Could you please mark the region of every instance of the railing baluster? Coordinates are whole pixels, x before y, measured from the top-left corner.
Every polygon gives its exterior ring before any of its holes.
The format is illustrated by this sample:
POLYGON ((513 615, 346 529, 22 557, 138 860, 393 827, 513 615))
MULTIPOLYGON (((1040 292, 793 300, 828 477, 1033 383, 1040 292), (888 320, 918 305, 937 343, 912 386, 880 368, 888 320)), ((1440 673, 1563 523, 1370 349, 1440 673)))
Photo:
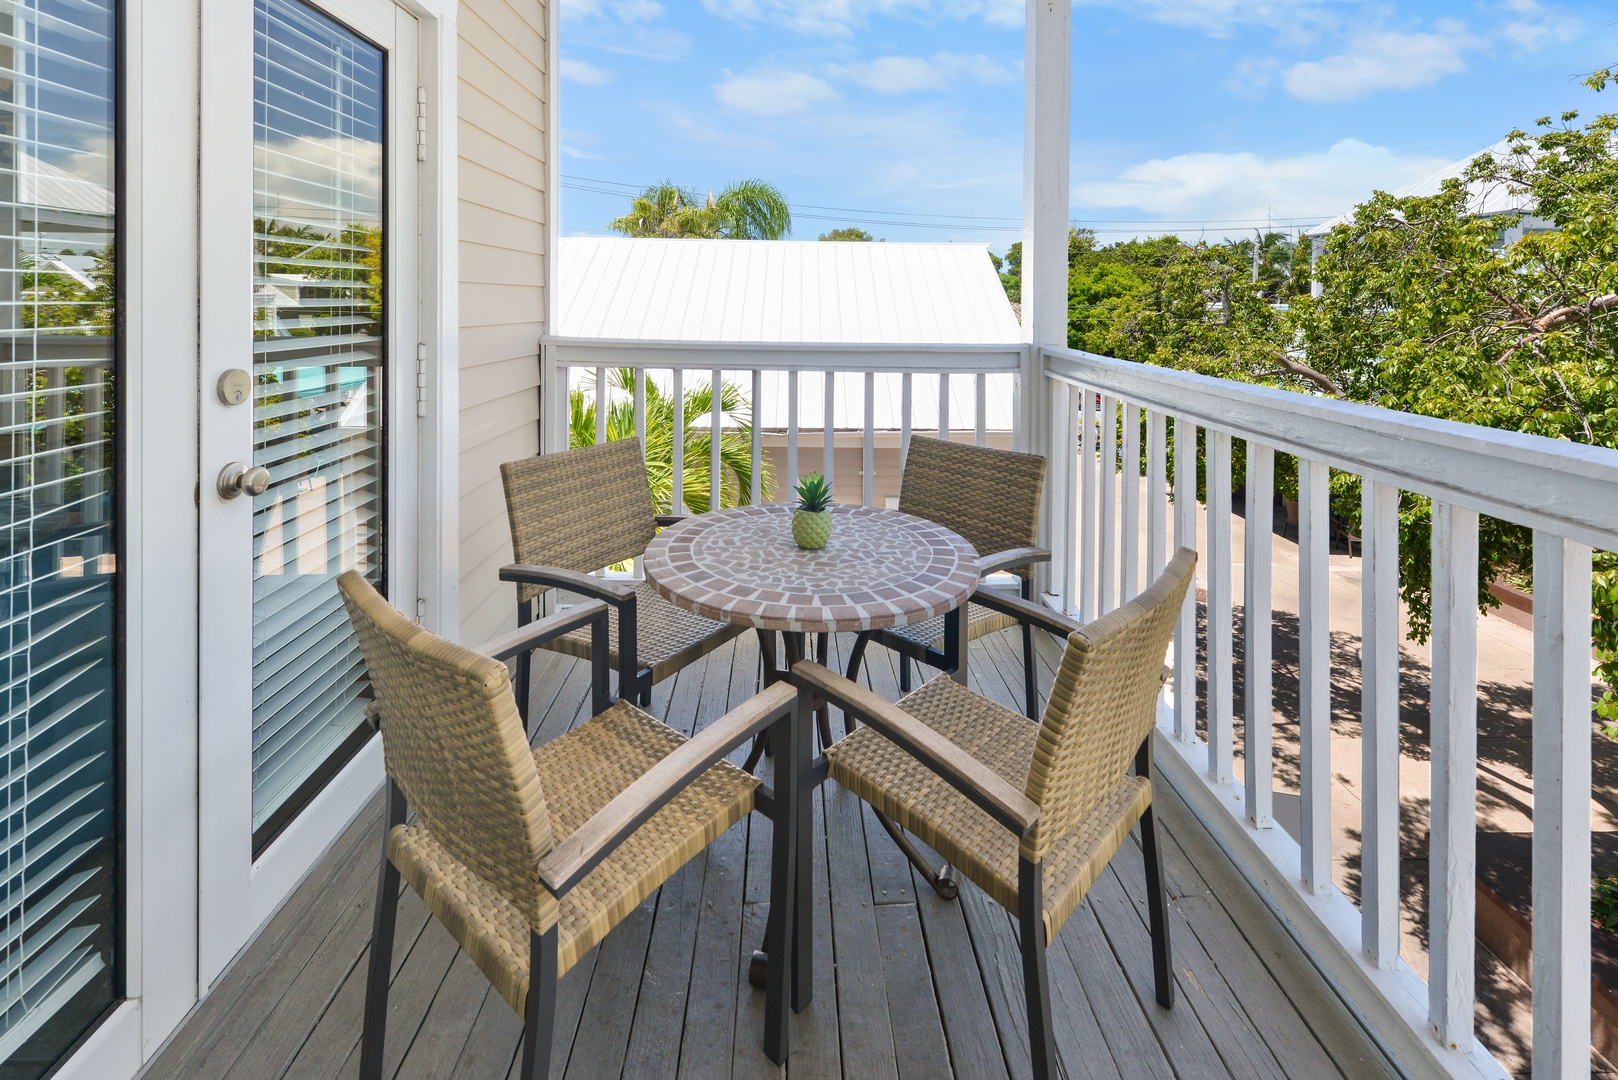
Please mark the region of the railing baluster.
POLYGON ((938 391, 938 439, 945 440, 949 439, 950 425, 949 405, 950 387, 950 377, 948 373, 940 373, 938 391))
MULTIPOLYGON (((647 374, 645 368, 636 368, 634 386, 634 407, 636 436, 642 445, 644 457, 646 442, 646 384, 647 374)), ((755 402, 759 399, 755 389, 755 402)))
POLYGON ((862 470, 862 504, 868 507, 874 505, 875 493, 874 419, 875 397, 875 372, 866 371, 864 381, 864 424, 862 470))
MULTIPOLYGON (((1177 738, 1190 743, 1196 736, 1196 600, 1194 583, 1182 605, 1174 642, 1174 731, 1177 738)), ((1174 544, 1177 549, 1183 547, 1196 548, 1196 505, 1197 427, 1185 417, 1176 418, 1174 434, 1174 544)))
POLYGON ((987 373, 977 373, 976 378, 975 441, 976 446, 987 446, 987 373))
POLYGON ((1096 546, 1096 514, 1097 508, 1095 394, 1088 388, 1080 387, 1081 400, 1078 414, 1080 426, 1078 491, 1080 502, 1078 580, 1080 621, 1091 622, 1097 615, 1096 576, 1097 553, 1096 546))
POLYGON ((1167 470, 1166 436, 1167 416, 1154 408, 1148 411, 1147 520, 1147 582, 1155 581, 1166 566, 1167 520, 1167 470))
POLYGON ((1133 599, 1139 593, 1138 580, 1140 546, 1140 407, 1132 403, 1125 403, 1123 410, 1123 442, 1121 462, 1122 493, 1120 602, 1125 603, 1133 599))
POLYGON ((762 426, 760 422, 759 403, 762 399, 762 369, 753 369, 752 374, 752 390, 750 416, 751 420, 751 480, 750 503, 758 506, 762 501, 762 426))
POLYGON ((790 502, 792 492, 800 477, 799 470, 799 372, 794 368, 788 372, 788 381, 787 470, 788 474, 782 486, 782 492, 790 502))
POLYGON ((901 419, 900 464, 901 480, 908 456, 913 427, 913 380, 912 373, 906 371, 901 378, 901 419))
POLYGON ((1074 388, 1066 382, 1053 383, 1051 397, 1052 419, 1051 430, 1054 452, 1052 483, 1056 512, 1060 515, 1053 537, 1053 572, 1052 589, 1059 597, 1063 614, 1073 613, 1075 576, 1078 551, 1076 526, 1077 514, 1075 479, 1078 452, 1076 442, 1074 388))
POLYGON ((599 365, 596 370, 595 418, 596 422, 595 443, 599 445, 608 441, 608 415, 610 407, 610 396, 607 381, 607 368, 599 365))
POLYGON ((1532 1008, 1533 1020, 1532 1072, 1536 1080, 1571 1080, 1589 1075, 1591 1035, 1591 938, 1590 934, 1592 749, 1591 744, 1591 589, 1592 555, 1590 547, 1541 530, 1535 530, 1533 684, 1532 1008))
POLYGON ((1249 439, 1247 446, 1244 546, 1244 762, 1245 800, 1249 819, 1257 829, 1273 826, 1273 748, 1272 589, 1274 449, 1249 439))
POLYGON ((1388 971, 1396 965, 1399 949, 1399 741, 1399 578, 1398 531, 1399 491, 1393 486, 1365 478, 1362 482, 1362 573, 1361 664, 1362 762, 1361 887, 1362 947, 1375 966, 1388 971))
POLYGON ((685 405, 683 389, 683 369, 674 368, 672 374, 672 390, 673 422, 672 433, 671 512, 677 516, 686 512, 683 494, 684 456, 685 448, 685 405))
POLYGON ((1109 396, 1102 398, 1098 423, 1098 435, 1100 440, 1099 485, 1101 544, 1098 576, 1099 614, 1106 614, 1116 606, 1117 562, 1117 400, 1109 396))
POLYGON ((835 453, 835 372, 827 371, 824 377, 824 401, 823 422, 824 426, 823 461, 823 474, 829 487, 834 481, 835 453))
POLYGON ((722 370, 715 368, 712 373, 711 392, 710 425, 709 500, 708 505, 710 510, 720 509, 722 502, 721 450, 722 420, 722 370))
POLYGON ((1329 470, 1324 463, 1298 459, 1300 520, 1299 559, 1300 583, 1300 835, 1302 879, 1307 888, 1318 895, 1331 889, 1330 752, 1330 673, 1329 574, 1330 567, 1329 470))
POLYGON ((1206 635, 1208 770, 1211 781, 1222 784, 1233 781, 1233 606, 1232 587, 1231 436, 1223 431, 1209 431, 1206 461, 1207 568, 1206 635))
POLYGON ((1476 850, 1478 514, 1473 511, 1435 501, 1432 505, 1432 528, 1430 758, 1431 782, 1429 871, 1429 1020, 1433 1034, 1445 1045, 1462 1049, 1470 1044, 1474 1031, 1476 850))

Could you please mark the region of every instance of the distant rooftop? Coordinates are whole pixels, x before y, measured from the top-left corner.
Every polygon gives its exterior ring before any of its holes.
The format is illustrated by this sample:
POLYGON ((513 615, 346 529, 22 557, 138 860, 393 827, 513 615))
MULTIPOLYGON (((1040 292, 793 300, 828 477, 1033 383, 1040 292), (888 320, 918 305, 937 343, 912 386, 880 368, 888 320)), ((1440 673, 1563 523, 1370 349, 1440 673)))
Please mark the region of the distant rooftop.
POLYGON ((862 345, 1019 344, 1020 327, 984 245, 936 243, 692 240, 618 238, 563 238, 555 265, 558 291, 555 337, 649 342, 862 345))
MULTIPOLYGON (((1529 193, 1498 183, 1474 183, 1469 186, 1469 209, 1474 216, 1483 217, 1505 214, 1531 213, 1536 205, 1529 193)), ((1462 178, 1472 161, 1483 153, 1490 153, 1500 158, 1510 153, 1510 140, 1503 140, 1441 168, 1430 174, 1391 192, 1396 197, 1429 197, 1440 193, 1446 180, 1462 178)), ((1306 231, 1303 235, 1313 237, 1326 235, 1336 226, 1350 222, 1356 211, 1352 208, 1306 231)))

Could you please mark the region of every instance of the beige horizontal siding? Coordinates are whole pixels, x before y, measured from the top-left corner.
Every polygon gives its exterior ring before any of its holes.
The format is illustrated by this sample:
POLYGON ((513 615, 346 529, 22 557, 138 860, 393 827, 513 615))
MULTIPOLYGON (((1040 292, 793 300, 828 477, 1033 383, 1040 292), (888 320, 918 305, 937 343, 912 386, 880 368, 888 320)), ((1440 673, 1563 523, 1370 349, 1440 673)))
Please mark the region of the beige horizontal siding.
POLYGON ((543 332, 546 301, 545 234, 547 178, 545 5, 534 0, 461 0, 458 19, 459 116, 460 410, 460 494, 459 505, 461 637, 466 642, 481 642, 513 624, 515 605, 511 587, 498 582, 498 569, 512 558, 498 469, 501 462, 538 452, 539 339, 543 332))

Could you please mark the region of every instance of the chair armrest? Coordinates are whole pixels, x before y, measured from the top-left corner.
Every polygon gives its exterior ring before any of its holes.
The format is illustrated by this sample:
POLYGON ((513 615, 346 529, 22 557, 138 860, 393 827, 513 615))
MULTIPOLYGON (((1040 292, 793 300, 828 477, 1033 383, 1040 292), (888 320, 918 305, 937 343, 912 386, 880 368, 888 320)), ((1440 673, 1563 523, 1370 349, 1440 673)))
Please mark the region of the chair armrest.
POLYGON ((1020 837, 1039 819, 1038 805, 991 769, 918 719, 856 683, 808 660, 792 667, 793 681, 812 689, 818 695, 878 730, 990 815, 998 823, 1020 837))
POLYGON ((661 527, 665 527, 674 525, 684 521, 688 515, 674 515, 655 515, 654 520, 657 525, 661 527))
POLYGON ((1064 638, 1071 634, 1084 628, 1082 624, 1035 601, 1030 601, 1001 590, 979 588, 971 598, 971 602, 1011 616, 1021 622, 1028 623, 1064 638))
POLYGON ((1051 550, 1035 547, 1022 547, 1005 550, 992 555, 979 557, 980 576, 986 575, 1040 562, 1048 562, 1051 558, 1051 550))
POLYGON ((626 787, 582 825, 538 861, 538 876, 546 888, 560 898, 694 779, 747 740, 794 711, 798 692, 789 682, 779 682, 735 708, 690 738, 626 787))
POLYGON ((618 583, 575 571, 556 567, 525 564, 509 564, 499 571, 499 580, 562 588, 618 606, 635 600, 634 585, 618 583))
POLYGON ((599 599, 573 607, 527 624, 511 632, 490 640, 473 650, 492 659, 504 661, 523 654, 553 639, 594 622, 600 622, 600 632, 604 633, 608 606, 599 599))

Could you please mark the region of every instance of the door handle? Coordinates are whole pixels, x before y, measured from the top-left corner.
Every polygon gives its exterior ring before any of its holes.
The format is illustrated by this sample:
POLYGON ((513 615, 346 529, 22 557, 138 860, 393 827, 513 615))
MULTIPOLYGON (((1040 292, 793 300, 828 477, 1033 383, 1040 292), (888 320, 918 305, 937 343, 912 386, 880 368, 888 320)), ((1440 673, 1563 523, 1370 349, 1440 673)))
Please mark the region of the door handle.
POLYGON ((216 483, 216 491, 222 500, 229 501, 244 493, 251 496, 257 496, 268 490, 271 482, 271 476, 268 470, 261 466, 248 467, 239 462, 231 462, 224 467, 219 474, 216 483))

